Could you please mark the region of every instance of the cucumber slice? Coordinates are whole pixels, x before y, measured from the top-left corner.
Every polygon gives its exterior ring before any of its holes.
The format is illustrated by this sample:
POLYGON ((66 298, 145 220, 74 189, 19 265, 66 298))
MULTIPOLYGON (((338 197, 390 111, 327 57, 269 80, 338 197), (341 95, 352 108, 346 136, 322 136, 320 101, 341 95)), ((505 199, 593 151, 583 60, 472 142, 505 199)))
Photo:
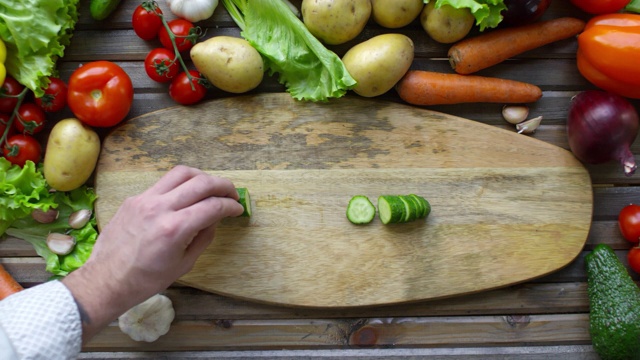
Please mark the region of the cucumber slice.
POLYGON ((378 199, 378 210, 380 219, 383 224, 396 223, 403 221, 406 215, 406 209, 405 204, 398 196, 392 195, 381 195, 378 199))
POLYGON ((418 218, 425 218, 427 215, 427 207, 424 198, 421 197, 415 194, 409 194, 411 195, 407 195, 417 204, 418 214, 418 218))
POLYGON ((237 192, 238 192, 239 198, 238 202, 243 206, 244 210, 244 211, 241 215, 241 216, 246 217, 251 217, 252 213, 252 211, 250 195, 247 188, 236 188, 237 192))
POLYGON ((374 206, 371 202, 366 196, 362 195, 356 195, 351 198, 347 207, 346 215, 349 221, 354 224, 365 224, 370 223, 374 219, 376 211, 374 206))
POLYGON ((403 217, 403 222, 410 222, 415 220, 418 218, 417 213, 417 209, 412 199, 407 196, 401 195, 397 197, 404 203, 406 212, 404 218, 403 217))

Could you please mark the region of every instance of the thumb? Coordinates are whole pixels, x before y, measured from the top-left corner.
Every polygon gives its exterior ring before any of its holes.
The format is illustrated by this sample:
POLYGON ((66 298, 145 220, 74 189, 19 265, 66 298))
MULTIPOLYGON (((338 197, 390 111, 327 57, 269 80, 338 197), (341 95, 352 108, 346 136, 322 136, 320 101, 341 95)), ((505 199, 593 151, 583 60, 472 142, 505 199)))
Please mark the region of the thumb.
POLYGON ((189 270, 192 268, 198 258, 206 249, 210 245, 214 239, 215 235, 215 231, 217 224, 214 224, 200 231, 194 238, 187 248, 184 255, 185 264, 189 270))

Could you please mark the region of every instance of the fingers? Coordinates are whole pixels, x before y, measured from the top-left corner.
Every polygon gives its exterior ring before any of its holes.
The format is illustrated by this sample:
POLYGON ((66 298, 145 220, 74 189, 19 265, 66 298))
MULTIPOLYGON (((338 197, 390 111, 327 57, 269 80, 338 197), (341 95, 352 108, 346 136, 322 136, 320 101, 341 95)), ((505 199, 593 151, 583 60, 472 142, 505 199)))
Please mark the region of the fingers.
POLYGON ((178 210, 192 205, 211 197, 226 198, 237 201, 238 195, 233 183, 229 180, 224 178, 212 176, 203 173, 197 175, 181 184, 169 192, 165 194, 167 203, 171 204, 171 208, 178 210))
POLYGON ((220 197, 210 197, 188 207, 186 207, 176 212, 176 218, 185 219, 185 223, 190 227, 191 233, 198 232, 212 225, 216 224, 225 218, 238 216, 242 214, 244 210, 241 204, 232 198, 220 197))
POLYGON ((194 168, 181 165, 177 165, 159 179, 158 181, 147 190, 147 193, 154 194, 163 194, 168 192, 174 189, 183 183, 196 176, 200 174, 205 174, 202 171, 194 168))

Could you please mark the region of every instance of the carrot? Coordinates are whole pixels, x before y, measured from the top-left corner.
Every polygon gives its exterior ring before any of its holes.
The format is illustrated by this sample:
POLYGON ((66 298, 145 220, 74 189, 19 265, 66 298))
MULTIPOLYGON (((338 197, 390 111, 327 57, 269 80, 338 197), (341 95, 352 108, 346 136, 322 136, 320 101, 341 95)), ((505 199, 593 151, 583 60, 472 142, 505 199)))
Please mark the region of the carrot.
POLYGON ((0 300, 4 299, 10 295, 18 292, 24 289, 6 270, 0 263, 0 300))
POLYGON ((512 57, 533 49, 579 34, 585 28, 585 22, 579 19, 568 17, 564 17, 545 21, 542 21, 523 26, 498 29, 473 37, 463 40, 453 45, 448 52, 449 61, 453 69, 459 74, 470 74, 502 62, 512 57))
POLYGON ((396 91, 403 100, 414 105, 434 105, 478 102, 497 103, 527 103, 534 102, 541 98, 542 92, 540 88, 532 84, 511 80, 496 78, 471 75, 450 74, 418 70, 410 70, 405 75, 396 85, 396 91))

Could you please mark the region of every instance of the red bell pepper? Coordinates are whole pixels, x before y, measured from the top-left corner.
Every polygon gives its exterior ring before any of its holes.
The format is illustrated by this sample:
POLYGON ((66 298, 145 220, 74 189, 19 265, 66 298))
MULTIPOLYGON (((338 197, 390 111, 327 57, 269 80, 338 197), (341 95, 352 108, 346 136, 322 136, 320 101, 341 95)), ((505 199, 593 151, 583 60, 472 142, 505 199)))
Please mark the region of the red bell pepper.
POLYGON ((581 74, 594 85, 600 88, 626 97, 640 99, 640 69, 637 65, 640 55, 640 14, 616 13, 597 16, 591 19, 587 24, 584 30, 578 37, 577 65, 581 74))

